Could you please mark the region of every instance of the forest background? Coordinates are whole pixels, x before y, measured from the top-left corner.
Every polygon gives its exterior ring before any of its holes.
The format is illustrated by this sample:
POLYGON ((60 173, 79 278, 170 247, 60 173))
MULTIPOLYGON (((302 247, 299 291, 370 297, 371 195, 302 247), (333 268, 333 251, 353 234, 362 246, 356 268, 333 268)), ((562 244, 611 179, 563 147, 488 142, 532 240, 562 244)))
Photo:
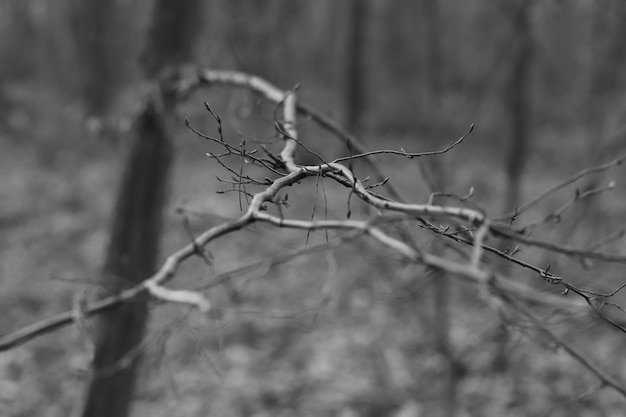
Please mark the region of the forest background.
MULTIPOLYGON (((626 151, 626 24, 626 3, 617 0, 469 1, 187 0, 191 17, 179 30, 187 32, 191 57, 184 60, 210 69, 235 69, 258 75, 285 89, 298 87, 298 97, 337 120, 370 149, 389 148, 423 151, 443 148, 475 124, 474 131, 461 146, 431 163, 378 157, 377 162, 409 201, 427 201, 430 192, 426 170, 437 190, 463 195, 474 189, 473 201, 492 215, 503 214, 582 168, 606 162, 626 151)), ((394 257, 380 253, 373 245, 361 242, 273 267, 262 280, 248 276, 235 281, 242 300, 234 303, 225 291, 211 295, 229 314, 208 320, 174 305, 154 307, 135 396, 134 415, 307 415, 375 416, 464 415, 620 415, 625 400, 610 391, 591 389, 598 382, 573 360, 539 336, 511 322, 504 350, 507 363, 502 368, 501 318, 482 303, 470 287, 454 284, 444 289, 432 284, 432 274, 409 271, 394 257)), ((153 16, 152 1, 4 0, 0 4, 0 335, 70 307, 76 294, 97 289, 110 232, 111 214, 136 110, 146 87, 152 53, 144 48, 153 16)), ((248 91, 219 88, 198 92, 176 109, 175 155, 161 248, 162 258, 190 240, 180 212, 187 212, 195 232, 233 217, 240 210, 237 195, 214 193, 225 187, 214 177, 225 173, 205 154, 213 148, 186 128, 184 119, 203 132, 216 132, 215 120, 204 110, 204 100, 223 120, 225 138, 274 144, 273 109, 248 91)), ((0 408, 14 416, 70 414, 83 394, 87 361, 79 333, 71 327, 0 355, 0 408)), ((608 176, 591 180, 580 189, 605 186, 614 178, 616 185, 537 233, 568 246, 586 247, 623 231, 626 218, 624 168, 620 166, 608 176)), ((226 271, 304 243, 304 235, 262 230, 229 237, 212 249, 215 271, 226 271)), ((555 329, 615 372, 624 376, 623 336, 599 326, 595 320, 570 318, 554 324, 555 329)), ((523 255, 599 291, 609 291, 623 283, 623 265, 589 265, 529 248, 523 255)), ((326 157, 346 153, 345 147, 302 117, 301 139, 326 157)), ((290 196, 292 217, 309 217, 315 191, 290 196)), ((553 197, 530 214, 538 219, 553 212, 575 194, 571 191, 553 197)), ((346 200, 338 190, 328 188, 328 212, 334 217, 346 217, 346 200)), ((200 263, 182 271, 180 286, 212 272, 200 263)), ((616 239, 607 248, 623 254, 623 241, 616 239)), ((531 282, 525 271, 511 272, 531 282)))

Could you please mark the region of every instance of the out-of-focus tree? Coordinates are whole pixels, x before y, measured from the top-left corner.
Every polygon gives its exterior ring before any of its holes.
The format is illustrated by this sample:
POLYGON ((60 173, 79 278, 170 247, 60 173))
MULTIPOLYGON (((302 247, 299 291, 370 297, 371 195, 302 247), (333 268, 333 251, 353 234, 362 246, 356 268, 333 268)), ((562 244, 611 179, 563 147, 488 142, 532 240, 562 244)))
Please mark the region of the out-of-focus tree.
MULTIPOLYGON (((605 110, 624 100, 619 96, 625 81, 621 70, 626 63, 626 48, 623 41, 626 36, 626 29, 623 23, 626 16, 626 7, 622 4, 610 4, 604 7, 592 3, 586 6, 590 9, 589 41, 586 49, 587 79, 583 91, 586 93, 584 99, 583 119, 586 124, 589 136, 596 139, 589 144, 597 148, 597 139, 606 137, 611 136, 611 132, 607 132, 604 125, 610 122, 611 113, 605 110)), ((596 152, 602 150, 596 148, 596 152)))
MULTIPOLYGON (((422 109, 424 120, 422 124, 427 137, 431 140, 436 140, 437 136, 442 135, 444 88, 444 73, 446 69, 443 59, 442 42, 442 25, 438 0, 422 0, 421 5, 422 9, 421 18, 423 29, 422 33, 423 65, 425 72, 422 83, 425 99, 422 109)), ((455 358, 450 338, 452 316, 450 307, 452 295, 449 276, 441 271, 433 271, 434 289, 431 328, 435 348, 442 358, 445 367, 441 384, 440 402, 443 415, 450 416, 455 416, 457 411, 457 389, 459 377, 459 361, 455 358)), ((430 186, 431 192, 444 192, 450 178, 450 169, 446 169, 446 161, 442 158, 423 161, 430 175, 430 186)), ((434 250, 436 254, 444 251, 442 241, 436 240, 434 250)))
MULTIPOLYGON (((583 80, 578 91, 573 94, 578 98, 580 119, 583 124, 580 129, 585 135, 587 139, 585 160, 588 165, 598 165, 607 161, 617 155, 623 154, 626 149, 626 125, 620 121, 616 127, 614 119, 626 108, 619 109, 619 102, 624 103, 622 95, 625 80, 621 70, 626 62, 626 48, 622 40, 626 38, 626 31, 622 23, 626 17, 626 8, 624 4, 611 2, 605 5, 590 3, 579 5, 580 20, 585 23, 584 42, 581 48, 581 71, 583 80)), ((569 225, 560 236, 563 242, 570 242, 579 231, 578 225, 590 216, 593 208, 597 206, 599 200, 592 198, 582 198, 565 221, 569 225)), ((580 189, 580 194, 592 193, 605 187, 606 174, 598 174, 585 180, 580 189)), ((554 255, 546 255, 543 264, 554 264, 558 261, 554 255)))
POLYGON ((510 66, 503 98, 508 116, 507 120, 510 132, 505 171, 507 178, 505 201, 507 210, 518 203, 521 191, 521 182, 530 144, 529 139, 529 134, 531 123, 531 111, 529 94, 531 90, 531 72, 534 53, 530 19, 533 7, 533 1, 520 0, 522 1, 511 2, 507 10, 513 31, 510 42, 510 66))
MULTIPOLYGON (((37 31, 30 13, 29 4, 25 2, 0 2, 0 63, 0 106, 0 110, 4 115, 8 114, 10 103, 6 89, 15 79, 26 78, 33 75, 35 66, 34 58, 24 46, 33 44, 37 35, 37 31), (19 39, 21 43, 15 43, 13 39, 19 39)), ((4 126, 7 121, 4 117, 0 117, 0 127, 4 126)))
POLYGON ((0 2, 0 42, 0 53, 3 58, 0 67, 0 78, 10 79, 11 78, 26 78, 33 75, 36 71, 35 60, 36 56, 29 47, 37 42, 38 30, 37 23, 33 17, 32 6, 29 2, 0 2))
MULTIPOLYGON (((225 18, 232 24, 222 28, 224 32, 223 38, 224 46, 234 67, 243 71, 250 71, 264 76, 274 71, 272 63, 277 50, 281 49, 277 45, 283 42, 286 37, 285 30, 288 22, 283 22, 283 30, 277 30, 277 18, 279 13, 271 13, 278 12, 276 1, 247 2, 234 0, 236 1, 221 1, 225 18), (240 30, 244 26, 246 30, 240 30)), ((286 61, 281 64, 291 66, 286 61)), ((284 7, 291 7, 288 5, 278 5, 284 7)))
POLYGON ((170 2, 163 0, 156 0, 153 12, 153 20, 150 26, 147 45, 141 58, 141 66, 148 79, 153 79, 165 68, 188 63, 193 55, 196 35, 201 29, 203 19, 202 12, 204 3, 200 0, 187 0, 176 2, 170 2))
MULTIPOLYGON (((133 285, 155 271, 161 232, 162 213, 166 200, 166 185, 173 152, 168 125, 168 113, 174 104, 165 92, 167 79, 160 83, 157 75, 166 68, 183 64, 192 58, 193 39, 200 22, 202 0, 188 0, 173 2, 166 0, 156 0, 153 12, 153 21, 148 34, 148 40, 142 62, 147 79, 153 82, 153 94, 145 99, 144 106, 135 120, 135 136, 120 184, 115 207, 112 233, 103 274, 103 287, 114 293, 133 285)), ((99 318, 97 322, 93 374, 88 390, 83 413, 84 417, 113 416, 128 416, 131 405, 137 369, 140 356, 140 344, 145 332, 148 315, 147 304, 140 300, 134 303, 123 306, 99 318)))
POLYGON ((344 104, 346 119, 346 126, 350 132, 357 133, 360 126, 360 119, 366 104, 365 99, 368 67, 365 62, 365 57, 368 47, 367 38, 367 31, 369 7, 369 0, 352 0, 345 8, 345 18, 348 35, 346 41, 344 76, 344 104))
MULTIPOLYGON (((508 139, 505 163, 506 182, 503 204, 505 211, 517 206, 520 201, 524 167, 529 156, 531 119, 531 73, 534 56, 534 47, 532 33, 531 17, 534 6, 534 1, 519 0, 508 4, 504 9, 507 18, 511 24, 512 31, 509 42, 509 67, 503 91, 504 95, 502 99, 507 117, 508 139)), ((509 358, 508 331, 501 325, 496 337, 497 349, 494 365, 494 369, 499 372, 505 371, 508 366, 509 358)), ((510 242, 504 239, 502 246, 505 251, 510 242)), ((510 270, 510 264, 504 264, 503 267, 506 271, 510 270)))
POLYGON ((78 89, 85 105, 87 114, 103 117, 117 101, 118 96, 128 84, 136 79, 137 69, 135 57, 141 45, 138 39, 147 23, 143 15, 147 14, 148 6, 145 1, 129 2, 118 0, 85 0, 67 0, 65 5, 69 28, 68 32, 73 42, 74 64, 77 69, 78 89))
POLYGON ((81 0, 72 2, 70 13, 79 66, 81 67, 81 88, 85 103, 90 113, 100 115, 105 112, 112 98, 115 85, 115 72, 119 64, 114 61, 114 46, 112 42, 114 31, 124 29, 114 26, 116 14, 116 2, 112 0, 81 0))

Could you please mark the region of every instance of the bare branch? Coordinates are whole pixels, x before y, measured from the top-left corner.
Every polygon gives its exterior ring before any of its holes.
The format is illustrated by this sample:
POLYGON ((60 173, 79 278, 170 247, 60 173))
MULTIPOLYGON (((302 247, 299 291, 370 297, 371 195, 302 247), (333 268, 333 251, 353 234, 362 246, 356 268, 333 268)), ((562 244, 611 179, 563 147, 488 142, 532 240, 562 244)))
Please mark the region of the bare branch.
POLYGON ((154 297, 161 300, 174 303, 188 304, 194 306, 203 313, 208 313, 211 307, 210 302, 201 294, 199 292, 184 290, 169 289, 150 281, 148 281, 145 286, 147 291, 154 297))
POLYGON ((549 242, 530 238, 511 231, 506 228, 498 226, 491 229, 495 235, 503 236, 521 243, 545 249, 557 253, 572 257, 594 259, 610 263, 626 263, 626 255, 609 254, 581 249, 570 248, 549 242))
POLYGON ((513 219, 534 206, 559 190, 569 185, 586 176, 600 172, 605 171, 614 166, 620 165, 626 158, 625 154, 604 164, 582 170, 551 187, 521 206, 516 208, 514 211, 507 214, 496 217, 493 221, 500 221, 509 219, 513 219))
POLYGON ((591 189, 581 192, 577 188, 573 198, 569 201, 542 219, 534 223, 526 225, 522 228, 527 232, 552 221, 557 223, 560 222, 563 215, 566 211, 585 199, 596 195, 614 188, 615 183, 612 180, 608 185, 591 189))
POLYGON ((385 154, 398 155, 411 159, 415 158, 440 155, 447 153, 461 143, 474 129, 474 124, 472 123, 467 131, 458 139, 450 143, 443 149, 436 151, 431 151, 411 153, 402 149, 398 150, 378 150, 365 152, 335 159, 333 162, 340 162, 369 157, 370 156, 385 154))

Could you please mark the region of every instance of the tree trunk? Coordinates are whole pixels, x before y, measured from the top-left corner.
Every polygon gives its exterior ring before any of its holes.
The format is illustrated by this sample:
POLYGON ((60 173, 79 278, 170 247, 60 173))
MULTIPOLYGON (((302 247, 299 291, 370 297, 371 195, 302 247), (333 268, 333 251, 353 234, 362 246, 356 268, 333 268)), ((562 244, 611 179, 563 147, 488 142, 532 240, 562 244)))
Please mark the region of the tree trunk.
MULTIPOLYGON (((104 271, 104 284, 109 291, 116 292, 138 283, 155 272, 162 219, 162 209, 166 200, 166 182, 172 157, 171 147, 162 118, 152 103, 148 104, 137 120, 136 135, 126 166, 117 198, 111 239, 104 271)), ((138 355, 135 350, 143 338, 148 315, 147 304, 141 299, 101 316, 97 321, 97 329, 93 367, 94 374, 89 389, 83 416, 128 416, 133 394, 138 355)))
POLYGON ((345 66, 344 83, 345 87, 344 94, 344 103, 346 119, 346 126, 350 133, 359 134, 358 129, 360 128, 361 118, 365 108, 366 71, 365 56, 364 52, 367 36, 368 0, 352 0, 347 9, 348 32, 347 35, 345 57, 346 57, 345 66))
POLYGON ((508 84, 505 90, 505 99, 509 114, 509 120, 511 132, 506 164, 507 190, 504 203, 510 207, 519 203, 523 170, 528 155, 529 141, 528 131, 530 124, 530 103, 529 96, 530 92, 531 70, 533 55, 533 46, 530 29, 530 5, 524 0, 518 4, 511 7, 515 8, 511 13, 511 19, 514 30, 513 46, 514 50, 511 65, 511 72, 508 79, 508 84))
MULTIPOLYGON (((437 0, 423 0, 421 6, 425 33, 424 42, 425 69, 426 73, 424 90, 426 95, 425 118, 422 124, 426 127, 426 134, 430 143, 435 143, 436 136, 440 134, 442 117, 443 73, 444 68, 442 54, 439 9, 437 0)), ((444 360, 446 368, 442 377, 440 396, 441 411, 445 416, 452 417, 457 413, 458 368, 450 340, 451 321, 450 300, 452 294, 450 284, 450 277, 440 271, 433 272, 434 286, 432 332, 434 339, 434 347, 444 360)), ((431 180, 429 181, 431 192, 444 192, 448 176, 444 168, 445 158, 433 158, 426 161, 431 180)), ((443 250, 441 242, 436 242, 432 253, 442 255, 443 250)))
POLYGON ((115 1, 99 0, 82 0, 73 2, 73 6, 71 23, 77 50, 78 62, 82 64, 80 77, 82 94, 89 113, 96 115, 102 115, 106 112, 113 97, 112 91, 115 78, 114 72, 116 67, 112 61, 111 29, 115 14, 115 1))
MULTIPOLYGON (((510 136, 505 168, 506 176, 506 191, 504 203, 504 212, 520 203, 523 174, 524 166, 528 157, 531 104, 529 99, 530 91, 532 61, 534 52, 530 22, 530 17, 533 3, 526 0, 522 0, 512 3, 509 17, 514 31, 511 42, 513 50, 510 71, 505 90, 505 105, 508 112, 508 120, 510 127, 510 136)), ((503 372, 509 367, 508 330, 502 324, 497 332, 495 339, 497 350, 493 365, 494 371, 503 372)), ((503 240, 500 245, 503 251, 512 244, 507 240, 503 240)), ((511 263, 504 263, 502 272, 506 274, 510 269, 511 263)))
POLYGON ((193 54, 194 45, 193 41, 202 25, 203 0, 180 0, 176 1, 166 0, 156 0, 153 12, 153 20, 148 35, 148 42, 141 58, 141 64, 147 78, 154 79, 165 68, 187 63, 193 54))
MULTIPOLYGON (((142 59, 147 78, 153 81, 155 94, 148 97, 145 105, 135 121, 135 138, 126 165, 117 197, 111 239, 104 270, 103 286, 114 293, 148 278, 155 271, 161 234, 162 212, 166 202, 166 185, 171 165, 173 150, 169 137, 167 116, 174 103, 169 95, 162 92, 168 89, 163 81, 160 86, 156 76, 164 67, 182 64, 190 58, 193 49, 192 38, 196 30, 200 13, 200 0, 171 1, 158 0, 154 7, 152 23, 145 52, 142 59)), ((88 391, 83 412, 83 417, 129 416, 139 359, 139 345, 144 335, 148 316, 148 307, 145 300, 138 300, 99 317, 97 321, 93 375, 88 391)))

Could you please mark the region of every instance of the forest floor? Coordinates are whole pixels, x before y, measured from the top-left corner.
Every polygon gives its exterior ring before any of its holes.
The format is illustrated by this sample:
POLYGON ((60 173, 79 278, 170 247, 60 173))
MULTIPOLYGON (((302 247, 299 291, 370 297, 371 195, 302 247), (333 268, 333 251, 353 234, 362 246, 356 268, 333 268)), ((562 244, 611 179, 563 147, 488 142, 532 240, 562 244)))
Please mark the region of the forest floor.
MULTIPOLYGON (((274 265, 264 263, 246 272, 231 274, 232 287, 216 287, 207 292, 218 312, 209 318, 177 305, 154 305, 134 411, 135 416, 388 416, 409 417, 446 415, 447 404, 455 400, 459 416, 622 416, 626 401, 607 388, 596 389, 598 381, 562 350, 555 347, 542 335, 513 320, 508 323, 507 370, 498 373, 494 362, 499 348, 500 317, 481 301, 476 289, 449 278, 449 356, 437 348, 436 334, 442 320, 435 306, 432 273, 408 264, 361 237, 332 250, 323 250, 274 265), (445 388, 449 357, 454 358, 454 393, 445 388)), ((121 166, 122 137, 116 144, 89 134, 73 106, 57 106, 38 96, 38 103, 0 132, 0 290, 0 335, 71 307, 73 298, 94 293, 107 243, 109 219, 121 166)), ((8 416, 69 416, 84 392, 88 362, 87 348, 77 329, 69 327, 0 355, 0 408, 8 416)), ((189 242, 176 207, 186 207, 195 233, 239 214, 239 200, 235 194, 214 194, 225 187, 214 177, 226 173, 205 155, 209 146, 183 130, 176 140, 177 155, 161 257, 189 242)), ((175 285, 185 287, 209 281, 212 276, 246 264, 269 259, 305 246, 307 233, 289 232, 258 226, 208 245, 215 261, 211 269, 198 261, 182 268, 175 285)), ((445 158, 451 191, 463 195, 474 186, 476 202, 492 215, 499 214, 504 179, 498 150, 478 125, 472 137, 445 158)), ((523 194, 529 198, 580 169, 586 164, 584 139, 537 140, 527 168, 523 194)), ((585 315, 555 320, 550 327, 617 376, 626 376, 623 336, 585 315)), ((595 241, 625 224, 626 189, 619 182, 615 190, 599 196, 584 222, 552 225, 543 236, 558 241, 571 228, 577 228, 566 243, 575 246, 595 241)), ((290 191, 288 217, 309 219, 314 203, 318 217, 346 218, 348 192, 327 183, 323 189, 312 180, 290 191)), ((597 265, 587 271, 576 261, 551 257, 552 269, 604 292, 623 282, 623 267, 597 265)), ((381 166, 410 201, 424 201, 429 197, 415 161, 381 158, 381 166)), ((549 200, 531 216, 547 215, 574 195, 573 187, 549 200)), ((377 142, 389 147, 423 150, 421 143, 404 138, 386 138, 377 142)), ((324 243, 328 236, 319 232, 309 237, 308 246, 324 243)), ((529 249, 523 256, 542 262, 547 256, 529 249)), ((513 276, 532 282, 525 271, 512 269, 513 276)), ((434 243, 432 237, 417 237, 425 249, 434 243)), ((619 180, 625 173, 622 166, 607 177, 619 180)), ((624 245, 618 242, 606 250, 625 253, 624 245)), ((455 138, 445 137, 435 145, 439 149, 455 138)), ((195 113, 191 121, 205 119, 207 114, 195 113)), ((237 134, 231 130, 226 137, 238 142, 237 134)), ((356 206, 356 215, 368 215, 356 206)), ((425 232, 411 227, 416 236, 425 232)), ((212 129, 210 119, 202 128, 212 129)))

